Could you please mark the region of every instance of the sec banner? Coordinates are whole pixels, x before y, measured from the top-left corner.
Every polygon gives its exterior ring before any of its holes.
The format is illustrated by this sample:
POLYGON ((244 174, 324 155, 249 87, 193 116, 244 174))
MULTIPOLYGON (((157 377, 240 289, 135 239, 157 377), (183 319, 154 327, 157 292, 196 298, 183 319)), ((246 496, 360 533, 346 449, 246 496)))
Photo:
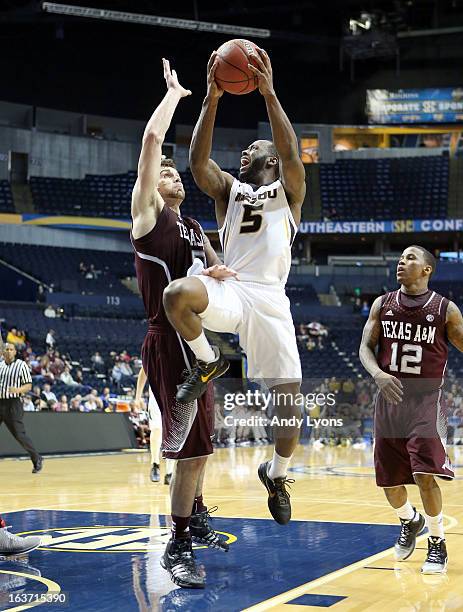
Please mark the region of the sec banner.
POLYGON ((344 221, 302 222, 299 227, 299 233, 304 234, 361 234, 398 233, 433 232, 450 232, 463 230, 463 219, 434 219, 414 220, 403 220, 381 221, 374 222, 372 221, 344 221))
POLYGON ((411 89, 389 90, 381 89, 367 90, 367 99, 366 110, 369 123, 382 124, 427 123, 453 123, 463 121, 463 88, 421 89, 411 89))

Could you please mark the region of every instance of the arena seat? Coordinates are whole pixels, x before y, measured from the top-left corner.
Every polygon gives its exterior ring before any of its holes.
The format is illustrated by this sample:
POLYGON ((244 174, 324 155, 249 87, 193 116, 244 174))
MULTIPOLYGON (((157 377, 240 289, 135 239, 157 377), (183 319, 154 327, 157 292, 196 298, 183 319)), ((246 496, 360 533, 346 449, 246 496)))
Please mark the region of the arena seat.
POLYGON ((6 180, 0 180, 0 212, 7 213, 14 213, 16 212, 14 204, 13 199, 10 183, 6 180))
POLYGON ((134 259, 132 253, 111 252, 32 245, 1 243, 0 248, 0 258, 48 285, 52 285, 55 291, 61 291, 71 293, 100 294, 112 294, 134 296, 132 292, 119 281, 123 277, 134 276, 134 259), (99 271, 97 278, 87 279, 79 271, 79 262, 84 262, 86 266, 94 265, 95 269, 99 271))
POLYGON ((449 169, 449 161, 447 156, 368 159, 355 160, 351 159, 338 160, 333 164, 320 164, 320 189, 322 205, 322 214, 324 218, 353 220, 378 220, 397 219, 442 218, 447 216, 449 169))
MULTIPOLYGON (((124 174, 112 175, 88 175, 83 179, 69 179, 42 177, 31 177, 30 184, 36 212, 42 214, 60 214, 74 216, 105 217, 110 218, 123 218, 128 219, 130 215, 131 196, 136 177, 135 171, 130 171, 124 174)), ((201 192, 196 185, 190 171, 180 172, 187 196, 182 208, 182 214, 201 220, 208 220, 215 217, 213 200, 201 192)), ((226 171, 236 174, 236 170, 225 169, 226 171)))

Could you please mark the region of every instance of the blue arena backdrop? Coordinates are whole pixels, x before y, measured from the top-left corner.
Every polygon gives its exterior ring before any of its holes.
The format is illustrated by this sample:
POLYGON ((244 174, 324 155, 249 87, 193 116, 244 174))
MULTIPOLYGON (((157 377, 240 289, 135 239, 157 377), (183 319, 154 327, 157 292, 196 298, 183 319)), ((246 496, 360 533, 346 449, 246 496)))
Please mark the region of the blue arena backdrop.
MULTIPOLYGON (((372 234, 395 233, 436 232, 454 232, 463 230, 463 219, 456 218, 454 219, 409 219, 378 221, 318 221, 302 222, 299 227, 299 234, 372 234)), ((45 215, 15 214, 0 214, 0 224, 20 224, 40 226, 49 226, 63 228, 101 230, 128 231, 132 225, 129 219, 118 219, 82 217, 54 216, 45 215)), ((206 231, 216 231, 217 226, 215 221, 198 219, 206 231)))
POLYGON ((463 121, 463 87, 456 88, 424 89, 409 89, 389 90, 381 89, 367 90, 366 112, 369 124, 440 123, 457 123, 463 121))

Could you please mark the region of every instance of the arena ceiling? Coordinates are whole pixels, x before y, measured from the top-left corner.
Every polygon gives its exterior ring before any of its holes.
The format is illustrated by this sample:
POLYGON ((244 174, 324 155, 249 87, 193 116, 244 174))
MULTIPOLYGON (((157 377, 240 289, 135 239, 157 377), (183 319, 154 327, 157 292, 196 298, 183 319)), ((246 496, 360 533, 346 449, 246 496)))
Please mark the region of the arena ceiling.
MULTIPOLYGON (((211 51, 232 36, 47 14, 38 1, 0 0, 0 24, 2 87, 0 99, 85 112, 145 119, 164 87, 159 67, 160 56, 168 56, 178 69, 180 75, 198 97, 186 103, 179 117, 181 122, 192 122, 197 113, 196 101, 204 94, 205 65, 211 51)), ((428 36, 400 39, 401 65, 408 70, 423 70, 442 66, 444 70, 460 69, 463 51, 463 32, 445 33, 445 28, 463 26, 463 0, 298 0, 234 0, 230 2, 214 2, 210 0, 193 0, 186 2, 157 2, 146 0, 65 0, 69 4, 113 10, 271 29, 271 38, 259 41, 269 52, 273 61, 276 81, 288 103, 294 106, 293 117, 297 120, 336 120, 336 116, 321 112, 318 101, 308 113, 313 93, 333 89, 333 96, 341 101, 343 93, 353 88, 348 75, 339 71, 339 50, 342 38, 347 32, 349 19, 357 19, 361 12, 369 12, 386 31, 404 33, 423 29, 432 30, 428 36), (307 103, 293 104, 299 98, 308 99, 307 103)), ((231 111, 225 124, 255 126, 257 120, 265 118, 258 101, 250 96, 241 115, 231 111)), ((391 65, 380 59, 366 62, 358 69, 359 80, 391 65)))

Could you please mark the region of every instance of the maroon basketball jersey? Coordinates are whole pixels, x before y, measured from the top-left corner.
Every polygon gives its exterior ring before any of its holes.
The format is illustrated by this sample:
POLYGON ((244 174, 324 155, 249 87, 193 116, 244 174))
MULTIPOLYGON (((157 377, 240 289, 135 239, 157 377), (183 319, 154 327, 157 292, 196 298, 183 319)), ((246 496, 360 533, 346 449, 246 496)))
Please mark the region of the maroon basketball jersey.
POLYGON ((192 219, 179 216, 166 205, 162 209, 155 226, 149 233, 142 237, 135 239, 131 233, 131 239, 135 254, 135 265, 139 289, 141 293, 149 323, 153 325, 170 326, 163 307, 163 291, 172 280, 185 277, 196 256, 206 262, 204 247, 204 236, 203 231, 199 223, 192 219))
POLYGON ((405 295, 400 289, 382 296, 380 316, 381 326, 378 355, 378 364, 382 370, 401 379, 407 379, 405 386, 417 392, 427 392, 442 386, 448 355, 448 343, 446 331, 446 314, 449 300, 430 290, 419 296, 405 295))

